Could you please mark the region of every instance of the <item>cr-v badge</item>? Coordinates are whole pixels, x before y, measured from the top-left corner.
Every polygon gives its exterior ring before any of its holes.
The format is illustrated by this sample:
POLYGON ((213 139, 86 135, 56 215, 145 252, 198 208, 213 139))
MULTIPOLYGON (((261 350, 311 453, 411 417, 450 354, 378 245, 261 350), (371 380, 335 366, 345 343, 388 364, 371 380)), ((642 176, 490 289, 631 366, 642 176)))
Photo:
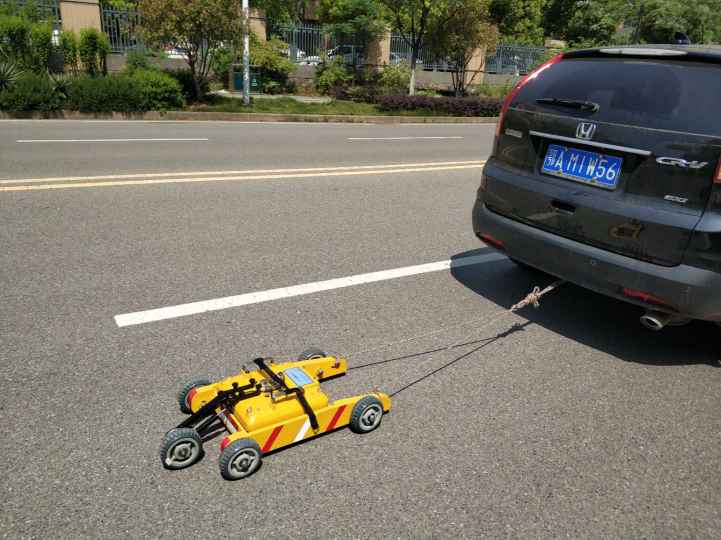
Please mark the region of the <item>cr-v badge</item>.
POLYGON ((656 159, 658 164, 685 168, 696 169, 700 169, 705 167, 709 162, 689 161, 680 158, 664 157, 660 157, 656 159))
POLYGON ((578 124, 576 132, 576 137, 580 139, 587 140, 591 140, 595 133, 597 127, 596 124, 586 122, 582 122, 578 124))

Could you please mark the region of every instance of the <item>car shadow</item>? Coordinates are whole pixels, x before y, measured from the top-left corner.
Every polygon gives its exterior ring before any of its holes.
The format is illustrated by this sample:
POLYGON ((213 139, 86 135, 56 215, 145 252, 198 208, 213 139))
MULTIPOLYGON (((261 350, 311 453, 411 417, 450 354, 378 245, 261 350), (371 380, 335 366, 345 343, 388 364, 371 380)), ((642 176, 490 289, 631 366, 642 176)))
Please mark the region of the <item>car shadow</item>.
MULTIPOLYGON (((639 319, 643 312, 642 308, 569 284, 564 284, 560 289, 543 298, 540 309, 526 308, 519 312, 520 316, 549 330, 585 345, 612 355, 624 361, 656 366, 671 366, 704 364, 719 368, 718 326, 698 320, 681 327, 667 327, 657 334, 640 326, 639 319)), ((509 260, 491 264, 464 266, 451 264, 451 274, 459 282, 477 294, 504 308, 509 308, 530 292, 534 286, 544 287, 555 280, 552 276, 517 266, 509 260)), ((456 254, 452 260, 488 253, 488 247, 456 254)))

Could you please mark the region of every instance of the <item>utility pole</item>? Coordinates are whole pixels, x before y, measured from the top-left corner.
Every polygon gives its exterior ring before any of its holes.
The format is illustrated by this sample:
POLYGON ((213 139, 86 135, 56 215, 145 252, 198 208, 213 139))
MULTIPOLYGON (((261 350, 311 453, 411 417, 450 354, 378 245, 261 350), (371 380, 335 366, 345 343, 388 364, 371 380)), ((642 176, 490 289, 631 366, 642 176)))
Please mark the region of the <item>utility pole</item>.
POLYGON ((243 33, 243 102, 247 107, 250 103, 250 74, 249 41, 249 34, 250 30, 249 25, 250 21, 249 12, 249 0, 242 0, 243 33))

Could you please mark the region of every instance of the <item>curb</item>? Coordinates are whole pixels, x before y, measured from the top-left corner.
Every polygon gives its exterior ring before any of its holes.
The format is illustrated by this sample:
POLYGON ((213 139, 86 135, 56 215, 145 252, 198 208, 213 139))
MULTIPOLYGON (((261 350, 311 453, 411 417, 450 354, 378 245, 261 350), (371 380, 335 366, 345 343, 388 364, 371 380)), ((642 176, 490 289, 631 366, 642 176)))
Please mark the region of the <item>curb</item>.
POLYGON ((296 122, 319 123, 363 123, 386 124, 492 124, 497 122, 498 117, 450 117, 428 116, 365 116, 341 115, 285 114, 244 113, 181 111, 134 113, 110 113, 104 114, 84 113, 73 111, 58 111, 49 113, 10 113, 0 112, 0 119, 29 119, 90 120, 134 120, 157 121, 226 121, 249 122, 296 122))

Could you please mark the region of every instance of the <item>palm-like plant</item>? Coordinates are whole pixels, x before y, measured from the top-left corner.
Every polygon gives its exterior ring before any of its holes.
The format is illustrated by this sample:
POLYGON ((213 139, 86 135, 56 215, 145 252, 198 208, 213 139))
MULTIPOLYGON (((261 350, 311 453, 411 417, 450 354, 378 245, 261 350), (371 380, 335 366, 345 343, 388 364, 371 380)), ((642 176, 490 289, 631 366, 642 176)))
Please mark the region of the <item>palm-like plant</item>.
POLYGON ((18 80, 22 73, 22 71, 15 63, 8 61, 0 61, 0 92, 9 88, 18 80))

